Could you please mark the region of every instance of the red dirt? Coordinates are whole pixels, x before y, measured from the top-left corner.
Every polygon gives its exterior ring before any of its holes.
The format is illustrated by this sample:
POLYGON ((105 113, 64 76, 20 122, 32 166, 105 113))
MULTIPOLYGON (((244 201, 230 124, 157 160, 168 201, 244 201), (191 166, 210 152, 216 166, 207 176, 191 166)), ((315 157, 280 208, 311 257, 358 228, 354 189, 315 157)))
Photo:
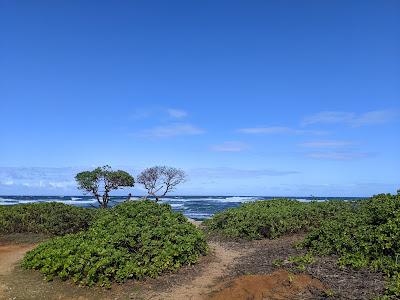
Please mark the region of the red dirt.
POLYGON ((308 275, 302 274, 292 274, 284 270, 278 270, 268 275, 244 275, 234 279, 226 284, 220 291, 215 293, 209 297, 209 300, 224 300, 228 299, 233 300, 237 300, 250 299, 255 300, 272 299, 276 300, 295 299, 299 296, 299 299, 304 299, 311 295, 310 290, 325 290, 324 285, 319 280, 315 279, 308 275))

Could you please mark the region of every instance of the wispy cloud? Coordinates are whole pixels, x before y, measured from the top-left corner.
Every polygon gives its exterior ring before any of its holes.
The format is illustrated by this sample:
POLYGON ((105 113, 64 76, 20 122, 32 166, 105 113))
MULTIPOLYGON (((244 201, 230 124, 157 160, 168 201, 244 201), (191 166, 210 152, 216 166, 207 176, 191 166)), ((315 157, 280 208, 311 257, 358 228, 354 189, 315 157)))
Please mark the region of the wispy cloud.
POLYGON ((379 111, 372 111, 362 114, 356 118, 353 122, 354 127, 355 126, 360 126, 372 124, 377 124, 389 122, 395 120, 399 115, 399 113, 395 111, 387 110, 381 110, 379 111))
POLYGON ((14 185, 14 181, 10 179, 2 179, 4 180, 0 180, 0 185, 6 186, 10 186, 14 185))
POLYGON ((238 132, 246 134, 295 134, 293 135, 310 134, 321 135, 326 133, 325 131, 309 130, 304 130, 287 127, 274 126, 271 126, 267 127, 254 127, 244 128, 238 129, 238 132))
POLYGON ((211 149, 212 150, 218 152, 240 152, 249 148, 250 147, 246 144, 241 142, 235 141, 228 141, 221 144, 212 146, 211 149))
POLYGON ((162 126, 157 126, 153 128, 142 130, 135 135, 142 137, 153 138, 169 138, 178 136, 199 135, 204 133, 204 130, 195 126, 191 124, 183 123, 178 123, 162 126))
POLYGON ((391 193, 395 192, 398 186, 396 183, 363 182, 350 182, 346 183, 335 183, 329 182, 312 184, 304 182, 300 184, 298 183, 282 183, 272 187, 273 191, 281 195, 297 196, 302 197, 312 195, 326 197, 345 197, 343 196, 352 197, 369 197, 375 194, 384 192, 391 193))
POLYGON ((78 168, 56 168, 34 167, 0 167, 0 187, 11 188, 9 187, 22 188, 47 189, 47 190, 58 189, 66 189, 75 188, 76 186, 74 179, 75 174, 81 170, 78 168))
MULTIPOLYGON (((0 195, 75 195, 82 194, 82 191, 77 189, 77 184, 75 180, 75 175, 81 171, 94 169, 95 166, 82 166, 80 167, 0 167, 0 195)), ((131 166, 114 166, 114 169, 123 169, 134 175, 136 170, 138 169, 131 166)), ((112 194, 122 194, 126 191, 116 191, 112 194)), ((135 190, 140 189, 140 187, 135 187, 135 190)))
POLYGON ((306 156, 313 159, 330 160, 346 161, 365 158, 370 157, 374 155, 373 153, 361 152, 357 152, 337 151, 333 151, 329 152, 315 152, 307 153, 306 156))
POLYGON ((165 111, 167 111, 167 113, 170 117, 178 119, 186 117, 189 114, 185 111, 180 109, 175 109, 169 108, 165 111))
POLYGON ((251 178, 269 176, 284 176, 288 175, 299 174, 299 171, 287 170, 263 169, 241 169, 222 167, 217 168, 200 168, 192 169, 188 171, 191 176, 196 177, 219 178, 251 178))
POLYGON ((343 124, 352 126, 357 127, 367 125, 380 124, 392 121, 397 118, 400 114, 396 111, 390 110, 377 110, 359 114, 352 112, 330 111, 324 111, 307 117, 303 119, 302 125, 306 126, 316 124, 343 124))
POLYGON ((310 148, 338 148, 352 145, 355 143, 351 141, 337 140, 321 140, 319 141, 311 141, 300 144, 300 146, 310 148))
POLYGON ((175 119, 180 119, 184 118, 188 116, 188 112, 184 110, 175 108, 170 108, 155 107, 151 108, 136 108, 130 116, 132 119, 137 120, 147 119, 154 116, 158 116, 158 118, 165 118, 167 117, 175 119))

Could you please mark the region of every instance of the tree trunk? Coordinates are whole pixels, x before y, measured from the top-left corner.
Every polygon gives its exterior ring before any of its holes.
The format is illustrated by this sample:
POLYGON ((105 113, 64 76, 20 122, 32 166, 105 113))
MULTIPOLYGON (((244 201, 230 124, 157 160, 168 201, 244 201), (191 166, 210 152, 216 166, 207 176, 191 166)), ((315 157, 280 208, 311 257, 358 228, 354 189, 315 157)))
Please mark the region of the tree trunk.
POLYGON ((107 208, 108 204, 108 197, 109 199, 108 194, 108 192, 105 192, 103 196, 102 203, 101 207, 103 208, 107 208))
POLYGON ((102 208, 103 206, 103 201, 100 200, 100 195, 96 193, 95 196, 98 202, 100 207, 102 208))

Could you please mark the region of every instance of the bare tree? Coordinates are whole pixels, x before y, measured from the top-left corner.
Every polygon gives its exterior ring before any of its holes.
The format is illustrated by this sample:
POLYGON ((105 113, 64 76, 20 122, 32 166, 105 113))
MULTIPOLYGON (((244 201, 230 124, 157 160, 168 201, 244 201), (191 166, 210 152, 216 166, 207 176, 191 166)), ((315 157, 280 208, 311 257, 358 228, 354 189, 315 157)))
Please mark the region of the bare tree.
POLYGON ((148 193, 148 196, 152 196, 156 198, 156 202, 159 201, 159 198, 164 196, 168 193, 175 190, 176 186, 182 183, 186 180, 186 175, 183 170, 171 167, 161 166, 153 166, 155 167, 148 168, 142 171, 139 175, 137 179, 137 183, 143 184, 148 193))

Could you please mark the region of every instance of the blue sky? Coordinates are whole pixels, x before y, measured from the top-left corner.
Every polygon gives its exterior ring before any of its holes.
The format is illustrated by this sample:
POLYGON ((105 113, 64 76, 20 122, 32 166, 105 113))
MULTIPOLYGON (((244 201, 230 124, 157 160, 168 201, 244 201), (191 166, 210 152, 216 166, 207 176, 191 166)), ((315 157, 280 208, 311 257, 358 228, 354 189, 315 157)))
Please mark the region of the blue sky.
MULTIPOLYGON (((175 194, 285 195, 302 196, 366 196, 381 192, 394 192, 399 188, 400 76, 400 1, 52 1, 5 1, 0 3, 0 113, 0 194, 77 194, 73 177, 77 171, 107 164, 128 170, 134 174, 146 167, 159 164, 184 168, 190 179, 175 194)), ((131 192, 141 194, 141 187, 136 187, 131 192)))

